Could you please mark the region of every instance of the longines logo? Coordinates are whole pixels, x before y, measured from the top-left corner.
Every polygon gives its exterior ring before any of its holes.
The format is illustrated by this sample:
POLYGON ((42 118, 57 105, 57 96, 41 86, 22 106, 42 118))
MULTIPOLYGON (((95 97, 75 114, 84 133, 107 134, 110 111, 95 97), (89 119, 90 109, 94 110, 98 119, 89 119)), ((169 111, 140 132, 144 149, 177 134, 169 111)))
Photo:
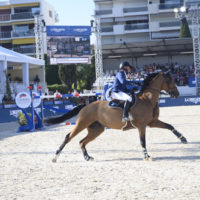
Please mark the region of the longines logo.
POLYGON ((200 97, 195 97, 197 98, 185 98, 185 102, 190 102, 196 104, 200 103, 200 97))
POLYGON ((52 28, 51 31, 59 33, 60 32, 62 32, 66 30, 63 28, 52 28))
POLYGON ((161 99, 160 98, 159 103, 166 103, 166 100, 165 99, 161 99))
POLYGON ((83 28, 78 28, 76 29, 73 30, 80 33, 85 32, 89 29, 83 28))

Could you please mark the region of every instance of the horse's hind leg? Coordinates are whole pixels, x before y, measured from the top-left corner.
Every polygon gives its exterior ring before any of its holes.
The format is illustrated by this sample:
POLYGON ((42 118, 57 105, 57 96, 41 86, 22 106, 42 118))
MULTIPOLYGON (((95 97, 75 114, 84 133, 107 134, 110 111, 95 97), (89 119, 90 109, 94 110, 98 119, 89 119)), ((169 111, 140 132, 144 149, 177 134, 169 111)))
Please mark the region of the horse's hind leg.
POLYGON ((93 160, 94 158, 89 156, 85 147, 86 147, 86 145, 97 137, 104 131, 104 127, 99 123, 97 122, 95 122, 87 128, 88 130, 88 135, 80 141, 80 145, 83 152, 84 157, 86 161, 93 160))
POLYGON ((171 125, 163 122, 159 120, 157 120, 152 122, 148 125, 151 127, 161 128, 170 130, 176 137, 180 139, 182 143, 187 144, 187 142, 186 138, 171 125))
POLYGON ((56 151, 56 155, 54 159, 53 158, 52 162, 56 162, 58 157, 59 157, 60 154, 63 149, 67 143, 69 143, 73 137, 74 137, 84 129, 87 128, 87 125, 82 122, 83 123, 78 122, 70 133, 67 134, 63 142, 60 146, 58 150, 56 151))

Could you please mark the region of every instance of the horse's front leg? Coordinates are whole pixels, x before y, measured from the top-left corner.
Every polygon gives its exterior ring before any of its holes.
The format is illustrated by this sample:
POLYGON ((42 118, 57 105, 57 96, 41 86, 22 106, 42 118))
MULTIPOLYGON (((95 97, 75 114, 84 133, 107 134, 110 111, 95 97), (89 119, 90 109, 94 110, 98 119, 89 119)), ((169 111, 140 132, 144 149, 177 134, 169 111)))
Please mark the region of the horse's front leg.
POLYGON ((151 127, 160 128, 167 129, 171 131, 172 131, 172 132, 176 137, 180 139, 180 140, 183 144, 187 144, 187 142, 186 138, 171 125, 163 122, 159 120, 156 120, 152 122, 148 125, 151 127))
POLYGON ((142 151, 144 156, 144 160, 152 160, 148 154, 147 152, 146 145, 146 135, 145 137, 146 133, 146 127, 140 127, 142 128, 138 128, 139 132, 140 141, 143 151, 142 151))

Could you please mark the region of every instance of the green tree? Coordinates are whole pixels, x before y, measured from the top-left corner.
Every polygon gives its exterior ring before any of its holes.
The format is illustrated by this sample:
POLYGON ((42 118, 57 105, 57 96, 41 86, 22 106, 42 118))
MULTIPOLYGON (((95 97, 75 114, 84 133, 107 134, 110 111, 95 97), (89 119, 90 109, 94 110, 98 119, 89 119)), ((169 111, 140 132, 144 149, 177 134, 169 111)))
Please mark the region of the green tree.
POLYGON ((185 17, 181 20, 181 25, 179 38, 191 38, 191 35, 187 20, 185 17))
POLYGON ((61 82, 67 86, 68 90, 68 91, 72 92, 73 87, 72 87, 74 83, 75 90, 77 86, 76 82, 77 84, 77 76, 76 65, 72 64, 74 65, 59 65, 59 69, 58 71, 59 77, 61 82))
POLYGON ((48 85, 56 84, 60 84, 61 83, 58 73, 58 67, 59 69, 58 65, 48 65, 48 59, 46 54, 44 57, 45 63, 45 67, 46 81, 48 85))
MULTIPOLYGON (((8 100, 11 100, 12 99, 10 86, 9 81, 8 74, 6 74, 6 92, 8 100)), ((5 71, 5 73, 6 73, 6 72, 5 71)))
POLYGON ((62 83, 65 84, 70 92, 74 89, 80 91, 84 90, 85 89, 91 89, 93 84, 95 80, 95 59, 93 54, 91 61, 91 64, 80 64, 74 65, 76 64, 70 65, 60 65, 58 71, 59 77, 62 83))
POLYGON ((93 84, 95 81, 95 59, 94 55, 92 55, 91 62, 91 64, 83 65, 78 65, 80 68, 78 75, 78 81, 79 79, 78 85, 80 89, 81 90, 86 89, 90 90, 91 89, 93 84))

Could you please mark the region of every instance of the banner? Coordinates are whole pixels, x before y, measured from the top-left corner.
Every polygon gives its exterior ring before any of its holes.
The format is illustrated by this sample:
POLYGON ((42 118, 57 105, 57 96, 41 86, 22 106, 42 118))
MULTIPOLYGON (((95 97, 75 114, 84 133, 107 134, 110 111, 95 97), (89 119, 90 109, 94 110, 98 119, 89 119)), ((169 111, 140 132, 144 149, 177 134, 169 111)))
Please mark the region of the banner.
POLYGON ((91 27, 89 26, 47 26, 47 53, 49 64, 53 65, 60 64, 78 64, 76 63, 90 64, 91 62, 90 38, 91 32, 91 27))

